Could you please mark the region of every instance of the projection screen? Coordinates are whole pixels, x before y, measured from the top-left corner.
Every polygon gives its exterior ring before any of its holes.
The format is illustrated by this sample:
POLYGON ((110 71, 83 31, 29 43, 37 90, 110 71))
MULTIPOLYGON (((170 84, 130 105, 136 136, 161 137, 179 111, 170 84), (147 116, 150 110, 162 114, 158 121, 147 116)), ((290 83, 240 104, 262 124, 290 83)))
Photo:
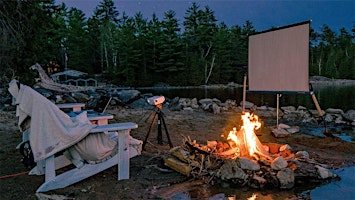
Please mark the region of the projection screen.
POLYGON ((310 21, 308 21, 299 23, 262 32, 257 33, 249 36, 248 63, 248 91, 260 92, 285 93, 305 93, 309 92, 309 33, 310 21))

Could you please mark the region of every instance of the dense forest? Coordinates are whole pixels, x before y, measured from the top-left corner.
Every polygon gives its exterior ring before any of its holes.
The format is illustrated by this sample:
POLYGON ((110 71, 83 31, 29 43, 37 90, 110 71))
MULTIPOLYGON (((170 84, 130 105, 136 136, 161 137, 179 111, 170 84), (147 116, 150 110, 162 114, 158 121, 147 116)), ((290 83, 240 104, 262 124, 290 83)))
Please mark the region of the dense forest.
MULTIPOLYGON (((135 86, 152 86, 158 84, 181 85, 224 84, 230 82, 242 83, 242 77, 245 72, 243 66, 248 65, 248 35, 257 32, 251 21, 247 21, 242 25, 235 25, 229 28, 223 21, 218 24, 213 11, 208 6, 201 8, 197 3, 193 3, 185 12, 183 21, 178 21, 173 10, 165 11, 163 19, 158 19, 154 13, 149 20, 139 12, 132 16, 128 16, 123 12, 117 10, 112 0, 102 0, 97 6, 92 17, 87 18, 83 12, 75 8, 69 8, 64 4, 57 5, 53 0, 38 1, 24 0, 12 0, 0 2, 0 20, 1 34, 0 43, 1 87, 8 83, 11 78, 16 78, 29 84, 38 76, 35 72, 28 70, 31 65, 38 63, 49 72, 57 67, 60 71, 66 68, 87 72, 91 77, 95 74, 101 74, 107 80, 116 85, 135 86)), ((332 78, 355 79, 355 23, 350 34, 345 28, 335 31, 330 29, 326 24, 322 26, 320 33, 311 28, 310 37, 310 75, 318 75, 332 78)))

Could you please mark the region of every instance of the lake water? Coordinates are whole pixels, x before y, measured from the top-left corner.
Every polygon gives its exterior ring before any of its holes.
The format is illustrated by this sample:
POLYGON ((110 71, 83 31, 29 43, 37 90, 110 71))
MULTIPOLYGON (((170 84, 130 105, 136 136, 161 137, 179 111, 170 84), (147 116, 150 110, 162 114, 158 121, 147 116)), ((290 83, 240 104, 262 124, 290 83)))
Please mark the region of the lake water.
MULTIPOLYGON (((243 87, 229 88, 203 88, 199 87, 197 88, 155 88, 143 89, 145 88, 138 89, 143 93, 152 93, 155 95, 162 95, 171 99, 175 97, 186 98, 195 98, 199 99, 208 98, 216 98, 224 102, 228 99, 236 100, 238 102, 242 101, 243 93, 243 87)), ((346 111, 350 109, 355 109, 355 85, 333 86, 335 85, 327 86, 319 86, 315 85, 313 88, 319 104, 322 109, 333 108, 337 108, 346 111)), ((297 107, 300 105, 310 109, 316 109, 310 94, 283 94, 280 98, 280 106, 287 106, 291 105, 297 107)), ((247 93, 246 100, 252 102, 258 106, 266 105, 267 106, 276 107, 276 94, 247 93)))
POLYGON ((183 200, 202 199, 200 198, 211 200, 220 200, 224 199, 233 200, 279 200, 290 199, 294 194, 303 199, 322 200, 326 199, 332 200, 336 200, 340 199, 345 200, 351 200, 355 199, 355 166, 351 167, 348 167, 333 171, 333 172, 341 177, 341 181, 334 181, 328 184, 323 185, 313 188, 305 190, 296 189, 286 190, 282 190, 276 189, 272 190, 264 189, 263 190, 242 188, 225 188, 213 186, 199 187, 191 187, 189 191, 186 191, 172 195, 170 199, 177 200, 183 200))

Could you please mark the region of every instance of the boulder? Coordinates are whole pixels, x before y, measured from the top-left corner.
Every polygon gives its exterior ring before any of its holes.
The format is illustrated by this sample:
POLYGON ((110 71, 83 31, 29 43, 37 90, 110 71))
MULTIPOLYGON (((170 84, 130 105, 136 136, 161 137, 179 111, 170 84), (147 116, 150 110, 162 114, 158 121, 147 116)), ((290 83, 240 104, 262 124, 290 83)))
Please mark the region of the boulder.
POLYGON ((287 167, 288 164, 286 160, 281 156, 278 157, 272 161, 271 166, 272 169, 276 170, 280 170, 287 167))
POLYGON ((330 178, 334 178, 337 176, 329 170, 320 166, 316 165, 315 167, 317 168, 317 171, 320 178, 325 179, 330 178))
POLYGON ((284 129, 276 128, 272 128, 272 132, 274 136, 274 137, 278 138, 287 137, 291 134, 284 129))
POLYGON ((214 101, 212 99, 206 98, 204 99, 200 99, 198 102, 202 105, 207 105, 212 103, 214 101))
MULTIPOLYGON (((247 109, 251 109, 254 105, 254 103, 246 101, 245 102, 245 108, 247 109)), ((241 100, 240 105, 243 106, 243 101, 242 102, 241 100)))
POLYGON ((281 122, 278 126, 278 128, 283 129, 287 129, 292 128, 290 126, 282 123, 281 122))
POLYGON ((122 90, 118 92, 117 93, 117 94, 120 100, 121 100, 125 103, 130 103, 138 99, 141 93, 139 92, 141 91, 135 90, 122 90))
POLYGON ((266 186, 267 180, 264 178, 254 174, 251 178, 251 179, 248 184, 249 186, 249 187, 257 189, 262 188, 264 188, 265 184, 266 186))
POLYGON ((266 106, 259 106, 261 107, 257 107, 257 110, 265 111, 269 108, 266 106))
POLYGON ((280 183, 280 188, 283 189, 289 189, 294 187, 295 181, 295 176, 293 170, 289 168, 283 168, 285 169, 281 169, 277 174, 277 177, 280 183))
POLYGON ((287 144, 283 145, 279 148, 280 153, 282 151, 288 150, 292 150, 291 146, 287 144))
POLYGON ((248 175, 239 167, 237 162, 233 160, 227 160, 221 167, 217 174, 215 175, 220 178, 221 178, 221 180, 237 179, 246 180, 248 177, 248 175))
POLYGON ((212 103, 212 108, 213 114, 219 114, 221 111, 220 107, 215 103, 212 103))
POLYGON ((72 97, 78 101, 76 102, 86 102, 90 100, 90 96, 86 94, 78 92, 74 92, 73 94, 72 92, 72 97))
POLYGON ((306 151, 298 151, 297 153, 296 151, 295 157, 302 157, 309 158, 309 153, 306 151))
POLYGON ((141 99, 136 100, 129 104, 130 107, 133 108, 144 108, 142 107, 148 106, 148 105, 147 101, 143 98, 139 98, 141 99))
MULTIPOLYGON (((312 115, 314 117, 318 117, 319 115, 317 110, 309 110, 309 111, 312 115)), ((325 113, 325 111, 321 110, 323 116, 325 113)))
POLYGON ((291 126, 290 128, 286 129, 287 131, 288 132, 292 134, 299 132, 300 130, 299 126, 291 126))
POLYGON ((344 111, 340 109, 328 108, 328 110, 327 108, 325 112, 331 114, 344 114, 344 111))
POLYGON ((191 98, 191 107, 195 109, 199 108, 198 102, 197 98, 193 98, 192 100, 191 98))
POLYGON ((239 157, 238 157, 236 161, 239 162, 240 167, 241 169, 245 169, 253 171, 258 171, 260 170, 260 166, 255 162, 247 158, 239 157))
POLYGON ((78 101, 74 98, 71 96, 67 94, 65 94, 62 96, 62 100, 63 99, 65 103, 77 103, 78 101))
POLYGON ((306 107, 302 106, 298 106, 297 111, 306 111, 308 109, 306 107))
POLYGON ((280 108, 283 110, 287 115, 287 113, 291 113, 297 110, 296 109, 294 106, 285 106, 280 108))
POLYGON ((355 110, 351 109, 352 110, 349 110, 342 115, 344 118, 345 119, 348 121, 353 122, 355 122, 355 110))
POLYGON ((172 99, 168 107, 170 109, 168 110, 175 111, 180 111, 182 108, 181 104, 179 103, 180 101, 179 102, 180 98, 178 97, 176 97, 172 99))

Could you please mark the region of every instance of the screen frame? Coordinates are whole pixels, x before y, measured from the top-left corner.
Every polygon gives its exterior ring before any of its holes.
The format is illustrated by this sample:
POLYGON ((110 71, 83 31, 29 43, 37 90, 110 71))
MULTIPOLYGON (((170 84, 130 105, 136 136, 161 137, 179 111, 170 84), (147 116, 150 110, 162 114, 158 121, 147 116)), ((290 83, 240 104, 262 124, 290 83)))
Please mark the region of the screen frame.
POLYGON ((249 35, 248 58, 248 93, 264 93, 287 94, 291 94, 295 93, 306 94, 310 93, 309 78, 309 48, 310 26, 311 20, 306 21, 260 32, 249 35), (270 49, 275 49, 275 51, 267 51, 270 49), (272 58, 278 58, 278 60, 272 60, 272 58), (256 67, 252 66, 255 64, 259 65, 256 67), (297 67, 301 66, 301 70, 297 67), (264 78, 268 76, 268 80, 264 78), (258 82, 257 80, 262 80, 258 82))

